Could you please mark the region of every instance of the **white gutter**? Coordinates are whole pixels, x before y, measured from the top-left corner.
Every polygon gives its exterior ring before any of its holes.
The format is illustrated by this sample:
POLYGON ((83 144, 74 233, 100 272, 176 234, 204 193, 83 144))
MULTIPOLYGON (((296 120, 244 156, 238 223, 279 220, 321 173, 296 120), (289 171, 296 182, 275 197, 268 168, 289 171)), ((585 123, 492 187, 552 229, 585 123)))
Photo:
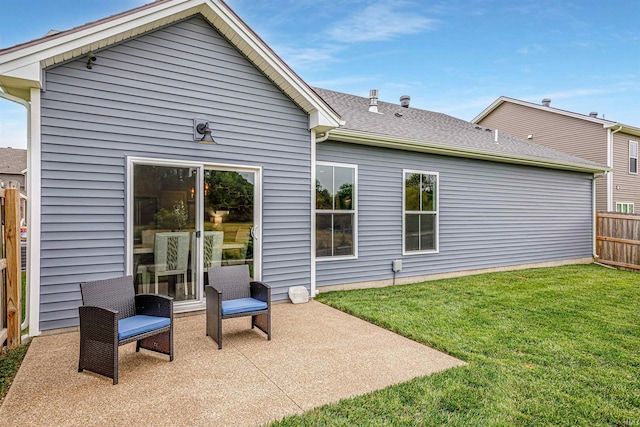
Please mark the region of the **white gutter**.
POLYGON ((526 156, 509 153, 500 153, 492 151, 458 147, 439 143, 405 139, 384 135, 373 135, 367 132, 339 129, 335 129, 330 132, 332 140, 364 145, 388 148, 458 157, 478 159, 506 163, 517 164, 590 173, 600 173, 611 170, 597 165, 590 166, 585 164, 526 156))
MULTIPOLYGON (((31 104, 24 100, 4 92, 0 91, 0 97, 19 104, 25 107, 27 111, 27 147, 29 148, 31 140, 31 104)), ((21 331, 26 329, 29 325, 30 309, 30 305, 28 301, 25 304, 25 317, 21 325, 21 331)), ((29 259, 29 255, 27 255, 27 263, 26 298, 29 299, 30 293, 30 276, 29 268, 30 264, 29 259)), ((31 227, 27 226, 27 250, 29 249, 31 237, 31 227)), ((27 216, 27 224, 29 224, 29 216, 27 216)), ((27 150, 27 155, 29 158, 29 150, 27 150)), ((28 180, 30 173, 27 177, 28 180)))
POLYGON ((618 129, 614 130, 608 129, 607 137, 607 166, 612 169, 607 175, 607 211, 614 211, 613 202, 613 181, 614 183, 613 160, 614 155, 613 152, 613 145, 614 139, 613 135, 623 129, 623 125, 619 124, 618 129))
MULTIPOLYGON (((326 141, 329 137, 331 132, 327 131, 325 132, 324 132, 323 136, 319 138, 318 139, 317 134, 314 134, 315 139, 315 143, 320 143, 326 141)), ((314 187, 314 193, 315 191, 315 185, 314 187)), ((315 146, 315 144, 313 144, 314 148, 315 146)), ((315 147, 314 149, 315 152, 315 147)), ((315 166, 315 163, 314 164, 315 166)))

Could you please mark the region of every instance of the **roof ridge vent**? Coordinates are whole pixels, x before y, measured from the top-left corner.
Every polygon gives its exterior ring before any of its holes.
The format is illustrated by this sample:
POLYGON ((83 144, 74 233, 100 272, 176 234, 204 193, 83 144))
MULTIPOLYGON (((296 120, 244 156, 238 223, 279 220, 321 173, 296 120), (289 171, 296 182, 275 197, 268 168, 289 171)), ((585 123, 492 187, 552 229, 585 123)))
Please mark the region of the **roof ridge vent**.
POLYGON ((369 112, 378 113, 378 90, 376 89, 371 89, 369 97, 370 101, 369 108, 369 112))

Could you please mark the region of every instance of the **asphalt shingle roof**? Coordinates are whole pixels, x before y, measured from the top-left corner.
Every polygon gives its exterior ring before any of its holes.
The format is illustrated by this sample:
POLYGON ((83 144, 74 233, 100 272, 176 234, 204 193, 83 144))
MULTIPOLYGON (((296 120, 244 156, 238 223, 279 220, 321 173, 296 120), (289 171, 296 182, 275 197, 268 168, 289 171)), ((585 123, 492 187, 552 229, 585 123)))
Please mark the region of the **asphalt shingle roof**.
POLYGON ((494 131, 445 114, 413 108, 405 108, 397 104, 378 101, 379 114, 368 112, 369 102, 368 98, 317 88, 313 89, 337 112, 346 123, 341 129, 350 130, 415 141, 449 146, 456 149, 494 153, 500 155, 524 156, 544 160, 563 162, 606 168, 605 166, 522 139, 498 132, 498 143, 496 143, 494 131))
POLYGON ((0 174, 21 174, 27 167, 27 150, 10 148, 0 148, 0 174))

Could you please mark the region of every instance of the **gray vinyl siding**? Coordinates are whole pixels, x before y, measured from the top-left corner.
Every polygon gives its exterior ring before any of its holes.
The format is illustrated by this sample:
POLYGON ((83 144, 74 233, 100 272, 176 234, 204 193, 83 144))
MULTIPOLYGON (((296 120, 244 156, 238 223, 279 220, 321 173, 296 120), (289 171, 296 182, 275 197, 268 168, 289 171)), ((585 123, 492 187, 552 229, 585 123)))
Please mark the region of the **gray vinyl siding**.
MULTIPOLYGON (((607 164, 607 130, 600 124, 548 111, 545 111, 505 101, 478 123, 483 126, 501 131, 527 140, 528 135, 533 135, 530 141, 564 152, 605 165, 607 164)), ((596 196, 597 210, 607 210, 606 176, 597 179, 596 196)))
POLYGON ((262 220, 263 279, 273 286, 273 299, 283 299, 289 286, 310 284, 310 168, 311 154, 307 115, 301 110, 202 18, 196 17, 95 53, 97 60, 90 71, 84 58, 46 70, 46 90, 42 95, 42 177, 41 330, 77 325, 77 307, 81 301, 78 282, 110 277, 125 273, 126 157, 131 156, 263 167, 262 220), (219 145, 203 145, 193 141, 193 118, 211 119, 214 137, 219 145))
POLYGON ((613 134, 613 151, 614 163, 613 167, 614 171, 613 176, 613 211, 616 207, 616 202, 627 203, 634 203, 634 213, 640 212, 640 174, 633 174, 629 173, 629 141, 636 141, 640 147, 640 137, 620 132, 613 134))
POLYGON ((352 163, 358 164, 358 260, 317 261, 317 286, 388 279, 392 278, 391 263, 393 259, 403 259, 403 270, 397 277, 403 277, 587 257, 592 254, 591 175, 579 173, 408 152, 332 142, 318 144, 317 161, 352 163), (440 251, 436 254, 402 255, 402 204, 403 168, 440 173, 439 187, 440 251))

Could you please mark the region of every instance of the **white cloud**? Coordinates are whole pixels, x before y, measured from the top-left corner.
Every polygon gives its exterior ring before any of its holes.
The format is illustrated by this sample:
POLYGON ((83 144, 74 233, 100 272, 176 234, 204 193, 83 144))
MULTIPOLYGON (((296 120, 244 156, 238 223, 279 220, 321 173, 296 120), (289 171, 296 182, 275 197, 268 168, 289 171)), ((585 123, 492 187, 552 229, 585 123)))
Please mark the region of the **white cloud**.
POLYGON ((541 45, 537 44, 533 44, 531 45, 522 47, 516 51, 518 54, 527 55, 535 53, 542 53, 546 52, 546 48, 545 50, 541 45))
POLYGON ((575 88, 569 90, 543 94, 528 96, 525 98, 531 102, 539 102, 541 98, 562 99, 566 99, 590 95, 598 95, 611 93, 616 92, 616 90, 599 88, 575 88))
POLYGON ((440 21, 400 10, 407 9, 408 2, 383 0, 369 5, 363 9, 336 23, 325 32, 329 38, 342 43, 350 43, 388 40, 402 35, 415 34, 434 29, 440 21))
POLYGON ((359 85, 366 83, 375 81, 377 79, 370 75, 355 75, 353 76, 349 76, 341 77, 325 80, 313 80, 309 82, 312 86, 324 88, 332 90, 349 90, 341 88, 352 88, 359 85))
POLYGON ((312 64, 332 62, 336 62, 337 60, 334 54, 343 49, 336 46, 306 47, 300 48, 289 46, 275 46, 274 51, 290 66, 294 69, 305 67, 312 64))

